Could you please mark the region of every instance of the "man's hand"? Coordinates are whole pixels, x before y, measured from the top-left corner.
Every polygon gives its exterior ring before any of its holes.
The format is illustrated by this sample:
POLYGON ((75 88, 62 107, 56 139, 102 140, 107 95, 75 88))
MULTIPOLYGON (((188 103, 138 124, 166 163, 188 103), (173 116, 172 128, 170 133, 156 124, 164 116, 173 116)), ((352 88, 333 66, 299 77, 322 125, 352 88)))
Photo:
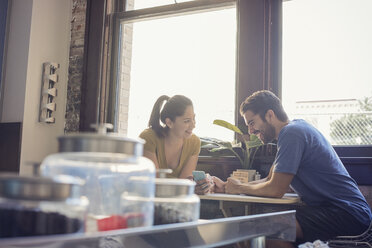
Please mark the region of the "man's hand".
POLYGON ((231 177, 230 176, 227 180, 225 187, 225 193, 230 194, 240 194, 242 193, 241 190, 242 183, 238 180, 231 177))
POLYGON ((213 193, 225 193, 225 186, 227 182, 222 181, 220 178, 213 176, 212 175, 212 179, 214 183, 213 193))

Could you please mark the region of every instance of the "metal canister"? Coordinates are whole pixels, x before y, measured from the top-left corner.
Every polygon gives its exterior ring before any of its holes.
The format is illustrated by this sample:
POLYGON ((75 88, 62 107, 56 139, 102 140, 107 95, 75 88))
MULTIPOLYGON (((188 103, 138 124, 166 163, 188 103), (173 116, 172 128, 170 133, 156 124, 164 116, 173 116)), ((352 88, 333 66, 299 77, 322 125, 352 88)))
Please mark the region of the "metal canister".
POLYGON ((114 153, 125 154, 129 157, 137 158, 143 155, 143 146, 144 142, 143 140, 130 138, 120 134, 106 131, 113 128, 112 124, 107 123, 96 125, 97 124, 92 125, 96 130, 96 132, 84 132, 72 133, 68 134, 58 137, 59 145, 59 152, 93 152, 114 153))
POLYGON ((60 176, 53 178, 20 176, 13 174, 0 174, 0 237, 3 238, 44 235, 64 234, 71 233, 84 232, 88 201, 86 198, 81 195, 81 187, 84 182, 76 178, 65 176, 60 176))
POLYGON ((177 223, 181 223, 185 222, 196 221, 199 219, 200 209, 200 200, 198 196, 194 194, 195 182, 186 179, 164 178, 156 178, 155 183, 156 187, 154 203, 155 207, 154 218, 154 225, 177 223))

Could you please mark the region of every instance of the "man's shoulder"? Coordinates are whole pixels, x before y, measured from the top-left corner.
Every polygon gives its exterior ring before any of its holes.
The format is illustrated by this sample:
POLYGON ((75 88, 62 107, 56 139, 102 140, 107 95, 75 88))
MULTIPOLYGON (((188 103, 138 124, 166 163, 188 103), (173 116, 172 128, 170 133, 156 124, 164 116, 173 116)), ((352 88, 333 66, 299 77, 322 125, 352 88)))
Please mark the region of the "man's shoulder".
POLYGON ((312 127, 309 123, 304 120, 300 119, 297 119, 290 121, 289 124, 284 127, 283 128, 280 132, 278 140, 278 145, 285 143, 289 143, 293 145, 304 142, 308 142, 309 138, 314 136, 314 127, 312 127))
POLYGON ((290 121, 288 125, 287 125, 283 128, 283 132, 287 134, 294 133, 292 134, 300 133, 304 134, 306 133, 315 131, 315 127, 306 121, 301 119, 295 119, 291 121, 290 121))
POLYGON ((306 121, 302 119, 294 119, 289 122, 289 125, 286 125, 290 128, 305 128, 309 126, 310 124, 306 121))
POLYGON ((306 128, 302 120, 296 119, 294 120, 292 120, 286 125, 282 128, 281 133, 287 135, 291 133, 296 133, 306 128))

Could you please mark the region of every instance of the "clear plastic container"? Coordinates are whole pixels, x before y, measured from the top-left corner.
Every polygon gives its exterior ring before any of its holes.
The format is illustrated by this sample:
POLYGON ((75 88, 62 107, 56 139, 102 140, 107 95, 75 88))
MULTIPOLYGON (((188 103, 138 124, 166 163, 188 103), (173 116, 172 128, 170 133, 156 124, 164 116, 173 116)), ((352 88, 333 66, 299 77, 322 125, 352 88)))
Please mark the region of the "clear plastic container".
POLYGON ((154 181, 155 177, 155 167, 151 160, 143 157, 128 156, 128 154, 93 152, 73 152, 71 153, 59 153, 48 156, 42 163, 40 169, 41 174, 45 176, 64 175, 69 175, 78 177, 84 180, 85 184, 83 188, 83 193, 89 200, 88 216, 86 228, 88 232, 101 231, 143 226, 151 226, 153 222, 154 205, 153 201, 155 189, 154 181), (122 195, 128 196, 122 200, 122 195))
POLYGON ((0 237, 5 238, 31 236, 62 234, 84 232, 86 216, 87 212, 88 200, 80 194, 81 181, 70 177, 43 178, 39 177, 27 177, 7 174, 0 176, 0 237))

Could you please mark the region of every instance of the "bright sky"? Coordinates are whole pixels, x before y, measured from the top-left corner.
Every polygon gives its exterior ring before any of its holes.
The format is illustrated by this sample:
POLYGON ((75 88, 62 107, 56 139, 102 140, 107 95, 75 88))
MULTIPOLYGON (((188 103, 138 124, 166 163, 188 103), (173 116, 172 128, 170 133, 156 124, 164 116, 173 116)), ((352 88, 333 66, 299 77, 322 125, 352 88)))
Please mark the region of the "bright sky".
POLYGON ((129 119, 128 136, 137 136, 147 125, 153 105, 158 97, 164 94, 170 96, 177 94, 182 94, 190 98, 193 102, 196 115, 196 127, 194 131, 197 135, 232 140, 234 132, 222 128, 213 124, 213 119, 223 119, 233 123, 235 110, 234 104, 235 92, 235 70, 236 24, 235 9, 226 9, 228 10, 217 11, 135 23, 133 30, 133 35, 131 83, 129 109, 129 119))
POLYGON ((294 102, 301 100, 326 100, 360 98, 372 95, 372 75, 371 71, 372 65, 372 20, 370 16, 372 5, 372 0, 293 0, 284 2, 283 13, 283 94, 284 104, 287 110, 294 106, 294 102))

